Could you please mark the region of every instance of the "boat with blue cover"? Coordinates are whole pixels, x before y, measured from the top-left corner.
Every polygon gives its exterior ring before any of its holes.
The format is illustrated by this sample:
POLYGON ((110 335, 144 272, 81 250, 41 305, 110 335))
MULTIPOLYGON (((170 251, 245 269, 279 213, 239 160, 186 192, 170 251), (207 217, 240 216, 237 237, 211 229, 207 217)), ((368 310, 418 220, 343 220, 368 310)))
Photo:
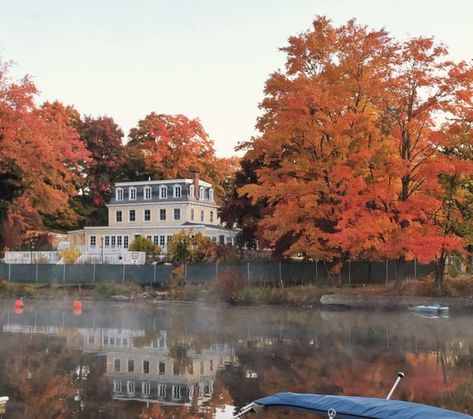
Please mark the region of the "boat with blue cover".
POLYGON ((298 412, 312 413, 319 416, 332 419, 358 419, 362 418, 375 419, 459 419, 473 418, 472 416, 432 406, 409 402, 366 397, 348 396, 339 396, 308 394, 290 393, 286 392, 272 395, 254 401, 250 411, 257 413, 269 409, 280 409, 298 412))
POLYGON ((438 304, 434 304, 432 305, 421 305, 410 307, 409 308, 409 309, 419 313, 434 314, 448 314, 449 312, 449 307, 447 306, 442 306, 438 304))
POLYGON ((306 394, 286 392, 279 393, 258 399, 242 408, 234 418, 240 418, 252 413, 258 413, 274 409, 280 409, 287 411, 310 413, 320 417, 332 419, 459 419, 473 418, 473 416, 437 407, 411 402, 391 400, 393 393, 404 376, 404 372, 400 372, 386 399, 354 396, 306 394))

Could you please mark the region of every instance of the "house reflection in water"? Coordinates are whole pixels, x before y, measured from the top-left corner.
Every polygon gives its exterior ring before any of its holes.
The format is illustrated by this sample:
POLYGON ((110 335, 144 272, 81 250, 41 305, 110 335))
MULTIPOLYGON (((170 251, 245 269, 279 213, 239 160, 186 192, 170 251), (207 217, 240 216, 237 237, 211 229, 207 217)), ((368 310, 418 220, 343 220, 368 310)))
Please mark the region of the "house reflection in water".
POLYGON ((167 405, 188 405, 195 404, 199 406, 211 399, 217 373, 225 364, 233 361, 232 348, 226 344, 214 344, 198 352, 192 348, 192 337, 184 337, 185 342, 177 343, 178 355, 171 356, 176 343, 169 344, 167 330, 152 331, 152 339, 147 339, 145 330, 140 330, 105 328, 76 328, 23 325, 9 323, 3 326, 3 331, 11 333, 40 334, 54 335, 65 337, 68 346, 86 353, 104 354, 106 358, 106 369, 105 374, 109 383, 113 400, 130 400, 167 405))

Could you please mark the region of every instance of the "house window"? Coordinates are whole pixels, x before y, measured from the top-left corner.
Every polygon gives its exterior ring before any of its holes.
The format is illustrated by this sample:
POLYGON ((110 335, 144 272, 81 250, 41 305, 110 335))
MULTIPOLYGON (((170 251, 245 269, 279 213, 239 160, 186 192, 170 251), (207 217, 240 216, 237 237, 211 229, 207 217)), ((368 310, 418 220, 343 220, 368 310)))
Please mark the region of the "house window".
POLYGON ((201 187, 199 187, 199 198, 202 199, 204 198, 204 189, 201 185, 201 187))
POLYGON ((225 243, 225 237, 224 235, 220 235, 219 238, 219 243, 220 245, 224 245, 225 243))
POLYGON ((212 201, 214 200, 214 193, 213 189, 209 189, 209 200, 212 201))
POLYGON ((217 242, 217 238, 218 237, 212 236, 211 240, 212 238, 212 242, 216 243, 217 242))
POLYGON ((194 185, 192 185, 189 187, 189 191, 190 199, 195 199, 194 185))
POLYGON ((153 237, 153 241, 154 245, 159 245, 159 237, 158 235, 154 235, 153 237))
POLYGON ((122 236, 117 236, 116 240, 117 242, 117 247, 121 248, 122 246, 122 236))
POLYGON ((161 361, 160 360, 158 367, 159 376, 160 375, 164 375, 166 370, 166 367, 165 362, 161 361))
POLYGON ((122 212, 121 210, 117 210, 116 213, 116 222, 122 222, 122 212))
POLYGON ((116 236, 111 236, 111 245, 113 249, 116 245, 116 236))
POLYGON ((149 360, 143 360, 143 373, 145 374, 149 374, 150 370, 149 366, 150 368, 149 360))
POLYGON ((172 235, 171 237, 171 235, 167 235, 166 238, 166 245, 168 245, 170 243, 172 235))
POLYGON ((210 211, 210 222, 213 223, 214 219, 213 221, 214 215, 213 211, 210 211))
POLYGON ((135 240, 140 237, 142 236, 139 234, 134 234, 134 238, 135 240))
POLYGON ((90 236, 90 247, 96 247, 96 236, 90 236))
POLYGON ((114 380, 113 383, 113 390, 116 394, 117 393, 121 392, 122 388, 121 390, 122 385, 121 380, 114 380))
POLYGON ((151 235, 147 235, 146 238, 151 241, 152 241, 152 236, 151 235))
POLYGON ((130 187, 129 190, 129 200, 136 200, 137 195, 137 191, 135 187, 130 187))
POLYGON ((142 385, 142 394, 146 396, 149 396, 151 392, 151 386, 149 382, 143 382, 142 385))
POLYGON ((132 381, 127 381, 127 392, 130 394, 134 394, 135 392, 135 383, 132 381))
POLYGON ((121 188, 117 188, 116 191, 116 200, 118 201, 122 201, 123 199, 123 189, 121 188))
POLYGON ((152 197, 152 188, 150 187, 145 187, 144 190, 144 199, 146 200, 150 200, 152 197))
POLYGON ((166 219, 166 209, 160 209, 160 221, 165 221, 166 219))
POLYGON ((114 359, 114 371, 116 372, 120 372, 120 359, 114 359))
POLYGON ((144 212, 144 221, 150 221, 151 219, 151 210, 149 209, 145 209, 144 212))
POLYGON ((161 398, 165 398, 166 396, 166 385, 162 384, 159 384, 158 387, 158 397, 161 398))
POLYGON ((174 362, 173 365, 173 374, 175 375, 179 375, 179 369, 177 363, 174 362))
POLYGON ((160 247, 164 247, 165 246, 165 242, 166 236, 162 235, 160 237, 160 241, 159 243, 160 247))
POLYGON ((131 222, 135 222, 136 220, 136 211, 134 210, 129 210, 129 221, 131 222))
POLYGON ((109 236, 105 236, 105 247, 109 247, 110 245, 110 238, 109 236))
POLYGON ((173 385, 172 388, 172 396, 174 400, 177 400, 181 399, 181 387, 177 385, 173 385))
POLYGON ((194 210, 195 209, 191 208, 191 221, 194 221, 194 210))
POLYGON ((128 372, 134 372, 134 360, 130 359, 128 361, 128 372))
POLYGON ((123 236, 123 246, 124 248, 128 248, 129 239, 128 236, 123 236))
POLYGON ((181 186, 174 186, 174 198, 181 198, 182 193, 182 189, 181 186))
POLYGON ((166 199, 167 197, 167 187, 165 186, 161 186, 160 189, 160 198, 162 199, 166 199))
POLYGON ((179 208, 175 208, 174 211, 174 220, 180 220, 180 210, 179 208))
POLYGON ((201 210, 201 222, 204 222, 204 210, 201 210))

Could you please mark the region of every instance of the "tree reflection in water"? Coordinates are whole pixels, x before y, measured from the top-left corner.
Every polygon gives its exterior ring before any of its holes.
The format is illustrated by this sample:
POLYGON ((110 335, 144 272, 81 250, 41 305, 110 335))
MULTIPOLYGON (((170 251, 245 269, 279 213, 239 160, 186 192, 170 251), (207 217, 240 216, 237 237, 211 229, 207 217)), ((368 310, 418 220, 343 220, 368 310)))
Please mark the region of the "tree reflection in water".
MULTIPOLYGON (((264 308, 232 308, 171 304, 155 307, 120 304, 85 304, 82 316, 73 316, 68 307, 57 304, 27 304, 23 315, 15 315, 9 302, 0 302, 0 395, 9 395, 8 418, 73 417, 207 418, 230 417, 233 409, 265 395, 286 391, 385 397, 398 371, 405 371, 406 377, 395 394, 396 398, 435 405, 465 412, 473 412, 472 397, 473 333, 470 329, 468 316, 435 320, 417 317, 412 313, 334 312, 264 308)), ((288 416, 278 412, 265 412, 265 417, 288 416)))

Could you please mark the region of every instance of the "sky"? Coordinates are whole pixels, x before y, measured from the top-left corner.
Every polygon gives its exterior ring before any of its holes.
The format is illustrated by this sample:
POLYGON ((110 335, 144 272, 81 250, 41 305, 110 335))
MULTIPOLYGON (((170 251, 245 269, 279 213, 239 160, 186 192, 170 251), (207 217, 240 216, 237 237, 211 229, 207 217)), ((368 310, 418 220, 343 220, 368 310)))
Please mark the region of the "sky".
POLYGON ((234 147, 257 133, 254 127, 260 111, 258 105, 263 97, 264 84, 271 73, 284 66, 285 56, 278 49, 286 45, 288 37, 308 30, 315 15, 326 15, 336 24, 341 24, 354 17, 361 23, 373 28, 385 28, 399 39, 417 35, 432 36, 449 46, 452 58, 468 60, 473 59, 473 0, 234 0, 16 0, 0 0, 0 59, 14 61, 12 76, 31 75, 40 92, 40 100, 59 100, 66 104, 75 106, 83 115, 110 115, 126 133, 150 112, 173 114, 181 113, 191 118, 199 118, 215 144, 217 156, 235 155, 234 147))

